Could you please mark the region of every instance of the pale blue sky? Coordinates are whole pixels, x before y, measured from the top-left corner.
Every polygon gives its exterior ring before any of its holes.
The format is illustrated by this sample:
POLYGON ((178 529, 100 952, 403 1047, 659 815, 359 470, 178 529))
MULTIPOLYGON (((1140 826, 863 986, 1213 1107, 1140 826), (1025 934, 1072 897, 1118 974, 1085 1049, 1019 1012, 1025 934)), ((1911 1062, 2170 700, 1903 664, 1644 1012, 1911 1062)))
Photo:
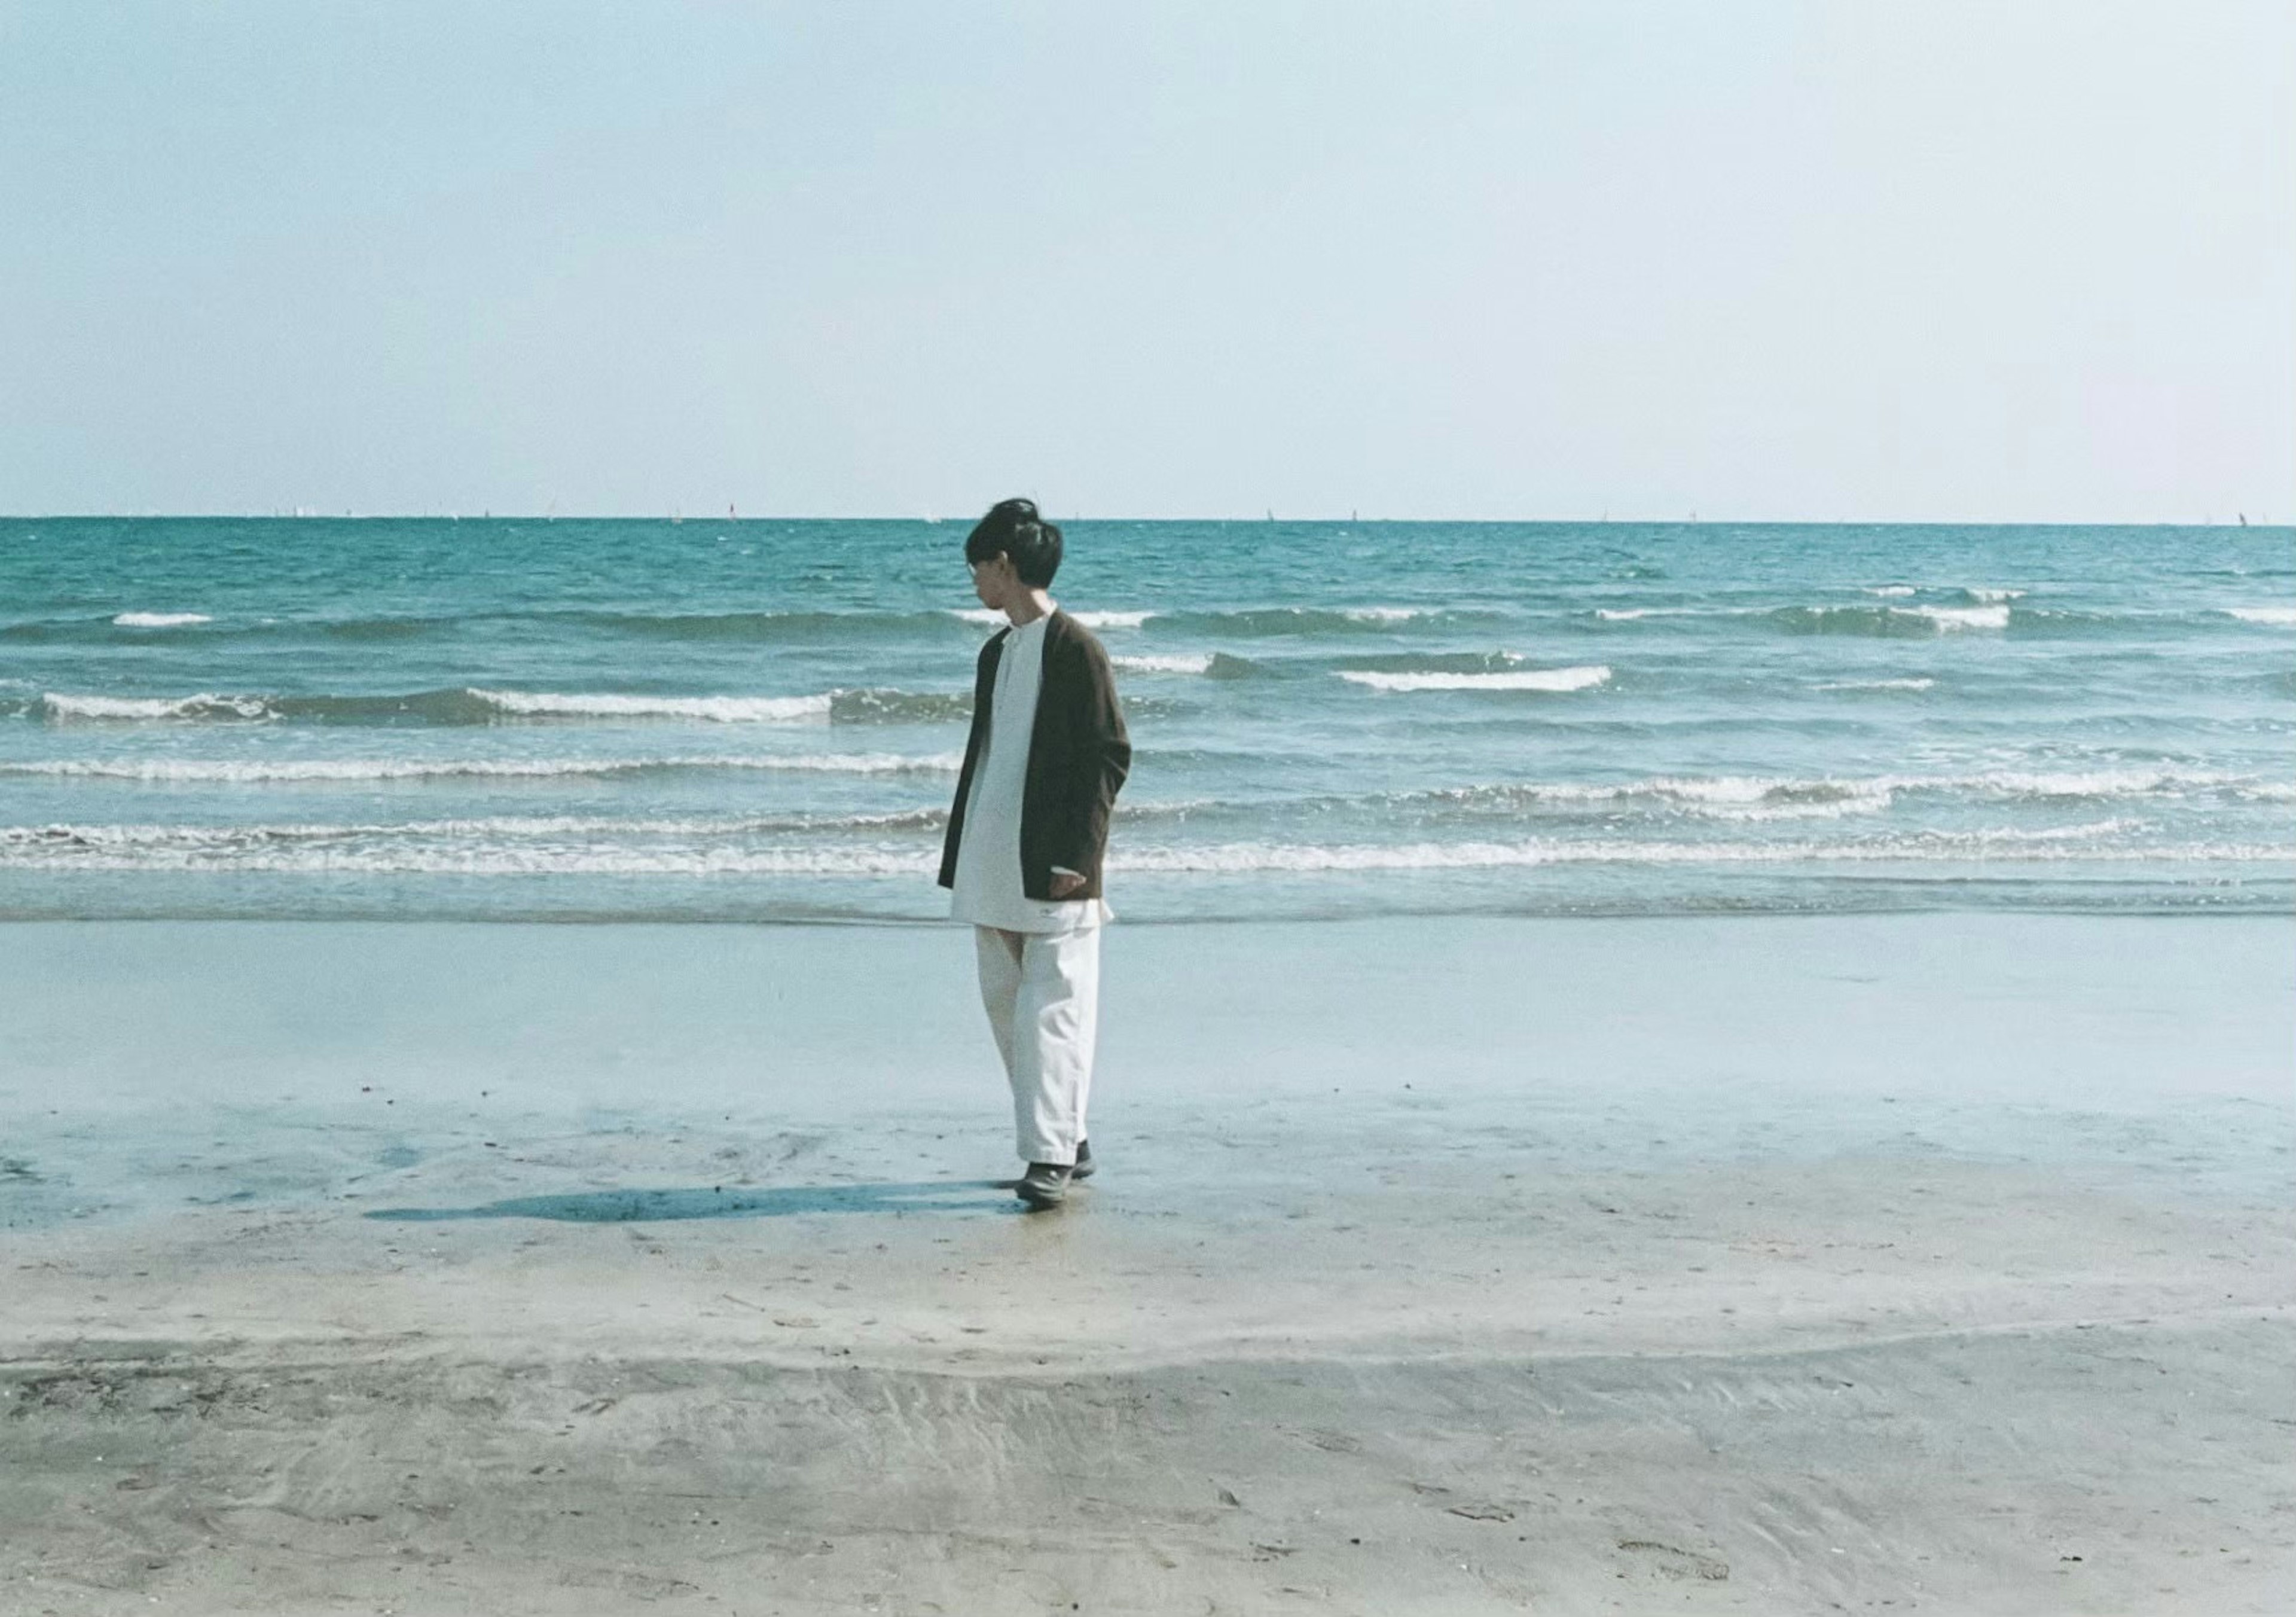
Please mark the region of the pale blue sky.
POLYGON ((2276 0, 1495 4, 675 4, 0 0, 0 510, 479 512, 964 514, 1016 489, 1082 515, 1309 515, 2138 521, 2296 515, 2296 8, 2276 0))

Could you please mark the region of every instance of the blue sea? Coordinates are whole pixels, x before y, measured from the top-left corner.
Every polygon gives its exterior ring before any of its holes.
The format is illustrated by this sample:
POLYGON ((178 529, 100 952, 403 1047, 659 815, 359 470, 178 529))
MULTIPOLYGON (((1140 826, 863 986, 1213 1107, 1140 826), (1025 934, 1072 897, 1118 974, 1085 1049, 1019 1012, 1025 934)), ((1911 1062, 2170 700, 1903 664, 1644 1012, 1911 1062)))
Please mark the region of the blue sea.
MULTIPOLYGON (((1136 753, 1111 843, 1110 899, 1128 921, 1473 913, 1640 915, 2000 908, 2112 912, 2286 911, 2296 896, 2296 538, 2289 529, 1076 521, 1054 595, 1102 636, 1116 663, 1136 753)), ((932 875, 985 634, 961 556, 965 521, 0 519, 0 916, 931 920, 946 913, 932 875)))

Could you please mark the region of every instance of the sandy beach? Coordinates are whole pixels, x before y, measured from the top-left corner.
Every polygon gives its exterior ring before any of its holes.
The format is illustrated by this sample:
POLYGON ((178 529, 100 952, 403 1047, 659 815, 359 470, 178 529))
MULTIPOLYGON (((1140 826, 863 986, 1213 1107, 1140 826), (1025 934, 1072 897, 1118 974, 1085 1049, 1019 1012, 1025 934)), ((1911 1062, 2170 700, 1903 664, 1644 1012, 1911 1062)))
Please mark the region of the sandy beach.
POLYGON ((1015 1169, 961 937, 933 928, 106 923, 1 927, 0 1612, 1612 1612, 2282 1613, 2296 1587, 2296 1221, 2288 1201, 2296 964, 2283 921, 1948 915, 1695 921, 1433 921, 1119 927, 1093 1128, 1102 1178, 1058 1213, 1027 1217, 997 1182, 1015 1169))

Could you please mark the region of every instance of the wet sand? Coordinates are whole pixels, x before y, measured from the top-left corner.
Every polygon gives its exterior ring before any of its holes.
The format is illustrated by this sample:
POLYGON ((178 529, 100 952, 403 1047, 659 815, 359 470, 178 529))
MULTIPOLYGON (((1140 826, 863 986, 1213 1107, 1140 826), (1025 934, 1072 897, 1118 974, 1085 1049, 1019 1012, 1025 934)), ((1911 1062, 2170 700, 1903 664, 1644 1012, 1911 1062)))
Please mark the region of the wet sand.
POLYGON ((1094 1134, 1103 1176, 1058 1213, 1027 1217, 1004 1190, 1006 1120, 956 935, 894 929, 163 925, 0 927, 0 1612, 2284 1612, 2296 1580, 2296 1218, 2289 1205, 2296 931, 2279 922, 1941 917, 1722 922, 1443 922, 1118 929, 1094 1134))

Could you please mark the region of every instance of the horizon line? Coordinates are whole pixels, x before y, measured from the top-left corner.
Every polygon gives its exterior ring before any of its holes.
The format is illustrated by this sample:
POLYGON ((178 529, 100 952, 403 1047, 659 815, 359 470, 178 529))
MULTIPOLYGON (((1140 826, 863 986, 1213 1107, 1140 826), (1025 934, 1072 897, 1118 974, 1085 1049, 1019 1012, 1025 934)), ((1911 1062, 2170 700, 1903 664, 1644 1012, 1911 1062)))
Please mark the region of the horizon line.
MULTIPOLYGON (((1682 516, 1363 516, 1192 515, 1172 516, 1052 514, 1062 523, 1272 525, 1545 526, 1923 528, 2288 529, 2296 525, 2235 511, 2234 517, 2018 520, 1993 518, 1776 518, 1689 515, 1682 516)), ((924 526, 962 524, 971 519, 919 514, 832 515, 797 513, 723 514, 492 512, 324 512, 300 510, 254 512, 102 512, 0 513, 0 521, 190 521, 624 522, 660 524, 793 522, 906 523, 924 526)))

